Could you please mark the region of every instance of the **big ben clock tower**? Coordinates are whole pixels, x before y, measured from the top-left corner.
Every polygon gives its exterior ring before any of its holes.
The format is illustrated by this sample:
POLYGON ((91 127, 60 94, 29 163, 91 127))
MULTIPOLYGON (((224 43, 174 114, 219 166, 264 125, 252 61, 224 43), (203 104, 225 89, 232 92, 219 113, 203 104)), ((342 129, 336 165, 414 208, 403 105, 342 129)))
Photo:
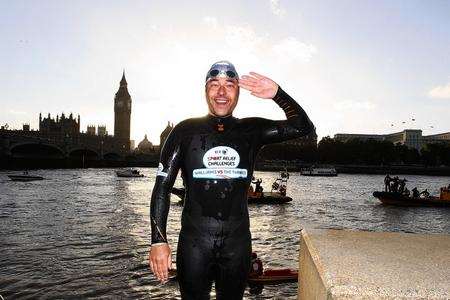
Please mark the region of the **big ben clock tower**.
POLYGON ((123 75, 121 80, 119 89, 115 95, 114 102, 114 111, 115 115, 114 122, 114 137, 120 139, 121 147, 121 151, 126 151, 127 153, 130 149, 130 127, 131 105, 131 97, 128 91, 127 86, 127 82, 125 78, 125 74, 123 71, 123 75))

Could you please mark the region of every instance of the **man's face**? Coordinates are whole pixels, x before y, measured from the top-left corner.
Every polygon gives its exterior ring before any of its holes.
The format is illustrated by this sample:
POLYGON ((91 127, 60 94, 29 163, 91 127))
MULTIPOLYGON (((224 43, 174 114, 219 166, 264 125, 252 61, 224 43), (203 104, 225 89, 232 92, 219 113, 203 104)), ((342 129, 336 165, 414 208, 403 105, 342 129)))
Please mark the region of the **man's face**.
POLYGON ((206 85, 206 97, 210 114, 220 117, 226 116, 232 114, 233 111, 237 104, 239 95, 239 88, 238 83, 236 79, 217 77, 219 78, 214 78, 208 81, 206 85))

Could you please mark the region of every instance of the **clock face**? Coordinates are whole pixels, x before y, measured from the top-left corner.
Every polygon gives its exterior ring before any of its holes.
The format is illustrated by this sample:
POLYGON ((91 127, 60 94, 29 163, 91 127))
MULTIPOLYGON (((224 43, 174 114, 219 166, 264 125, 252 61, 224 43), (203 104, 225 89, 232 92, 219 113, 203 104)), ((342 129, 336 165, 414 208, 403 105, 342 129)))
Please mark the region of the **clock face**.
POLYGON ((127 104, 127 108, 130 109, 131 109, 131 102, 128 102, 127 104))
POLYGON ((123 102, 122 101, 118 101, 117 104, 118 107, 122 107, 123 106, 123 102))

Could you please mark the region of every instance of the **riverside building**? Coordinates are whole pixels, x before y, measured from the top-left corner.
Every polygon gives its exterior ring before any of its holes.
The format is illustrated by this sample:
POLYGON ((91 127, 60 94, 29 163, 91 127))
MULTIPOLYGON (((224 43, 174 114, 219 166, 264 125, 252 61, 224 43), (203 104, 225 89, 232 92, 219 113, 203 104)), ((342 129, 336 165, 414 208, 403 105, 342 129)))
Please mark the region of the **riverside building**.
POLYGON ((369 140, 385 141, 389 141, 395 144, 405 145, 410 148, 414 148, 420 151, 424 145, 428 144, 437 143, 446 143, 450 144, 450 132, 443 133, 431 135, 426 136, 422 135, 422 130, 418 129, 405 129, 404 131, 388 134, 357 134, 339 133, 334 135, 334 139, 340 141, 345 142, 352 139, 369 140))

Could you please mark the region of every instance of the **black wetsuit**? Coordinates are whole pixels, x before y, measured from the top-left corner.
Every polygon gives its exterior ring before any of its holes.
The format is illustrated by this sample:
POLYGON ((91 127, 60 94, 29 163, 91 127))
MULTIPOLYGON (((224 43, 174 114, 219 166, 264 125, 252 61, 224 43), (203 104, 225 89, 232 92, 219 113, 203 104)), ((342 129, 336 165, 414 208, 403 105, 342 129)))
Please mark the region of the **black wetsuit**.
POLYGON ((292 98, 279 88, 273 100, 284 110, 287 120, 275 121, 259 118, 216 117, 209 115, 205 117, 185 120, 175 126, 164 145, 151 201, 152 244, 166 242, 166 222, 170 204, 169 198, 172 187, 180 168, 186 187, 186 193, 182 217, 182 225, 177 248, 177 270, 182 299, 208 299, 213 280, 215 283, 217 299, 242 299, 251 260, 251 239, 247 201, 247 193, 253 174, 255 160, 258 150, 266 144, 284 141, 309 134, 314 129, 313 125, 304 111, 292 98))

